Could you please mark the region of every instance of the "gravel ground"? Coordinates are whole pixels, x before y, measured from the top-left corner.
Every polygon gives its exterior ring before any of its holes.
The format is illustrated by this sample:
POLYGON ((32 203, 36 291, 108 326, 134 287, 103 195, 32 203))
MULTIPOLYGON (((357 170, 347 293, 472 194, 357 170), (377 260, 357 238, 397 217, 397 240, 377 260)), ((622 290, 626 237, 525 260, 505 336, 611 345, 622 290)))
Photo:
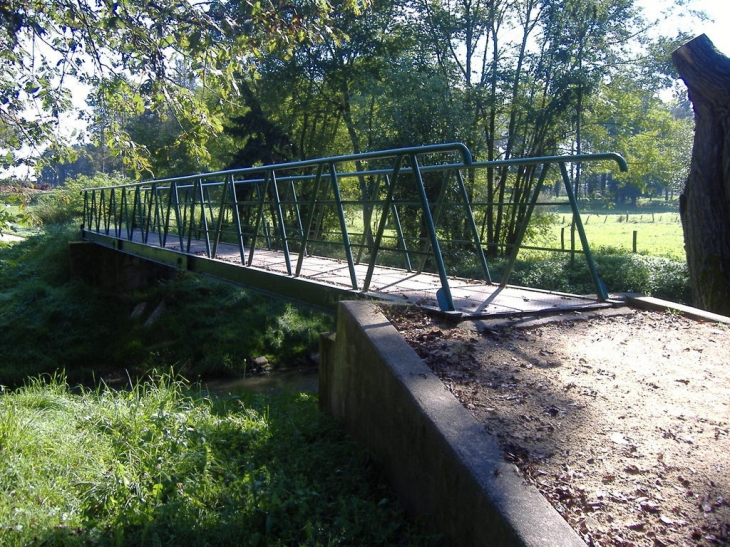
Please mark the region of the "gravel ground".
POLYGON ((726 325, 698 322, 676 314, 632 310, 627 308, 518 322, 462 322, 457 325, 439 322, 415 308, 389 307, 382 309, 414 349, 491 435, 496 436, 508 460, 518 465, 526 480, 534 484, 590 546, 730 546, 730 330, 726 325))

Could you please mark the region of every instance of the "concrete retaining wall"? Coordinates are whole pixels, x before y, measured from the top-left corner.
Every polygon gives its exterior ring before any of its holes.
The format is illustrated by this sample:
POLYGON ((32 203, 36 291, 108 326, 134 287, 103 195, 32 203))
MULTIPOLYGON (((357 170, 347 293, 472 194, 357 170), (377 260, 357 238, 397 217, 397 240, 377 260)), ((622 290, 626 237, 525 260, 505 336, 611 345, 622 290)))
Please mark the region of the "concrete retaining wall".
POLYGON ((432 529, 445 535, 447 545, 474 546, 586 547, 584 543, 536 489, 523 481, 515 466, 505 461, 495 441, 445 387, 371 302, 342 302, 339 307, 337 333, 321 337, 320 405, 340 421, 344 429, 373 453, 409 513, 424 520, 432 529))

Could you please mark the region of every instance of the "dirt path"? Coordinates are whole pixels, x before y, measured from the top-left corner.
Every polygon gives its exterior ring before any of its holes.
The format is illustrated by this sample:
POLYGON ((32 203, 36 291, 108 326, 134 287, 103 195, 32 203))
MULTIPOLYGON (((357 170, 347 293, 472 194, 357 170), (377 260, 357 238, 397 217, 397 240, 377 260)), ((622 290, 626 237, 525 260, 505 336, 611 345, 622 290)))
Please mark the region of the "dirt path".
POLYGON ((483 322, 440 325, 419 311, 409 308, 390 308, 384 310, 409 343, 491 435, 497 436, 507 459, 515 463, 590 546, 730 545, 730 328, 724 325, 697 322, 674 314, 623 309, 586 315, 570 315, 508 327, 483 322))

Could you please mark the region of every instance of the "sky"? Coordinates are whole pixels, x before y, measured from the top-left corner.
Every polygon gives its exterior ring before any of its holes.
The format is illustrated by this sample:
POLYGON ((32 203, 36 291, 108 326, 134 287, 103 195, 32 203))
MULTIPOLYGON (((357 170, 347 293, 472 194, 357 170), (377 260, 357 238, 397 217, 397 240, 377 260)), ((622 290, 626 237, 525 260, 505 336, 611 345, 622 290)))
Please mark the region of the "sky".
MULTIPOLYGON (((730 2, 726 0, 690 0, 688 8, 676 8, 676 13, 662 23, 660 29, 665 34, 671 34, 679 30, 684 30, 695 36, 706 34, 720 52, 730 58, 730 2), (704 11, 711 19, 707 21, 700 21, 690 15, 690 10, 704 11)), ((667 0, 637 0, 639 5, 644 7, 647 18, 659 16, 662 10, 674 2, 667 0)))
POLYGON ((721 52, 730 57, 730 3, 725 0, 700 0, 700 5, 714 20, 713 24, 709 22, 698 24, 698 34, 705 33, 721 52))

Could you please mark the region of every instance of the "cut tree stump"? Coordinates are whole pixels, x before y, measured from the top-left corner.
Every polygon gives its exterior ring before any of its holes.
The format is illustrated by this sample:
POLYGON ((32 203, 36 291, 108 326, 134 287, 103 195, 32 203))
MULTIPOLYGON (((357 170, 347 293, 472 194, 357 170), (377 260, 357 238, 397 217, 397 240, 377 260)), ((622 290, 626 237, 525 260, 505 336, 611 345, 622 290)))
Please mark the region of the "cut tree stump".
POLYGON ((680 214, 683 228, 688 266, 694 307, 730 317, 730 59, 719 52, 704 33, 674 51, 672 57, 680 76, 686 83, 695 114, 695 134, 690 171, 684 191, 680 198, 680 214))

